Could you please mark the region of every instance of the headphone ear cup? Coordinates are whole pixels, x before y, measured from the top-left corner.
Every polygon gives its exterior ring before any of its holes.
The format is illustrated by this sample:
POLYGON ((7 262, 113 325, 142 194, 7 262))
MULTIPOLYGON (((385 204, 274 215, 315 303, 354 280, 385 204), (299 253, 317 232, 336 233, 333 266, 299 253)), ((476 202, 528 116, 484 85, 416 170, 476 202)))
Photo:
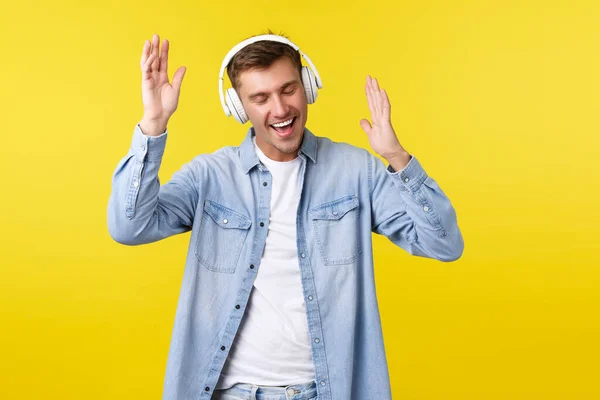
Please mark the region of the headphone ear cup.
POLYGON ((316 78, 314 74, 307 66, 302 66, 302 80, 306 96, 307 102, 308 104, 312 104, 316 101, 318 90, 316 82, 316 78))
POLYGON ((228 88, 226 92, 226 102, 228 107, 235 119, 239 122, 243 124, 248 121, 248 117, 243 106, 241 101, 238 96, 236 91, 232 88, 228 88))

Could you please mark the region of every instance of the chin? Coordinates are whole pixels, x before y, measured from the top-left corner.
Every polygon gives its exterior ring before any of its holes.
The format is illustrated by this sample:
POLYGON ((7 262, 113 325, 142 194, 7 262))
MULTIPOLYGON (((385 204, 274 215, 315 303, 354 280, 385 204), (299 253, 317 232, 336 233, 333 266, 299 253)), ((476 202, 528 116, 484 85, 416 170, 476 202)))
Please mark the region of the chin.
POLYGON ((274 143, 276 148, 281 152, 285 154, 290 154, 297 153, 301 147, 303 135, 295 133, 285 140, 275 140, 274 143))

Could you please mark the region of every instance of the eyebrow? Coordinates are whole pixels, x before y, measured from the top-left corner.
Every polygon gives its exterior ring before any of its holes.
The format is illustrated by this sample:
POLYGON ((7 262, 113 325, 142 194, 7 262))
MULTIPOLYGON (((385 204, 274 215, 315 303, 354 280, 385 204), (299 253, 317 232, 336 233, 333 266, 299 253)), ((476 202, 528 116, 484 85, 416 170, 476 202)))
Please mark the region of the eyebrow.
MULTIPOLYGON (((253 100, 259 97, 263 96, 267 96, 270 94, 267 92, 258 92, 252 94, 248 96, 249 100, 253 100)), ((289 86, 293 85, 294 84, 299 84, 299 80, 298 79, 294 79, 283 84, 280 88, 280 90, 284 90, 289 86)))

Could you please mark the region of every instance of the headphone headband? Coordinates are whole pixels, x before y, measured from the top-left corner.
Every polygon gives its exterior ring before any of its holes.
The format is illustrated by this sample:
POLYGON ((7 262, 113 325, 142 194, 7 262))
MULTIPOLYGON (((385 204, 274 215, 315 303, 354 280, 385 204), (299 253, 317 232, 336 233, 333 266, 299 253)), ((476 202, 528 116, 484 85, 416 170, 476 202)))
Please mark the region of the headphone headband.
POLYGON ((222 63, 219 74, 219 93, 222 106, 227 116, 231 116, 231 113, 225 102, 223 90, 223 78, 225 69, 230 61, 235 55, 238 52, 243 48, 258 41, 271 41, 283 43, 289 45, 295 50, 299 52, 302 57, 306 60, 307 64, 311 67, 316 79, 317 86, 320 90, 322 87, 322 83, 318 72, 308 56, 301 51, 298 46, 286 38, 278 35, 268 34, 264 35, 260 35, 252 37, 241 42, 234 46, 226 55, 222 63))

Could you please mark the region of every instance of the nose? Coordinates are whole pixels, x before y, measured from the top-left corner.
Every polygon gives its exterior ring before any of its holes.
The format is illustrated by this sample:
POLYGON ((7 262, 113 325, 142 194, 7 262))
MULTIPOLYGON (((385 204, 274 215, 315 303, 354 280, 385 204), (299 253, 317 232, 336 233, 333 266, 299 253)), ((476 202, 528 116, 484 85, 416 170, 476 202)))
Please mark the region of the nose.
POLYGON ((288 112, 288 107, 282 97, 278 96, 273 96, 272 111, 273 116, 277 118, 282 118, 287 116, 288 112))

